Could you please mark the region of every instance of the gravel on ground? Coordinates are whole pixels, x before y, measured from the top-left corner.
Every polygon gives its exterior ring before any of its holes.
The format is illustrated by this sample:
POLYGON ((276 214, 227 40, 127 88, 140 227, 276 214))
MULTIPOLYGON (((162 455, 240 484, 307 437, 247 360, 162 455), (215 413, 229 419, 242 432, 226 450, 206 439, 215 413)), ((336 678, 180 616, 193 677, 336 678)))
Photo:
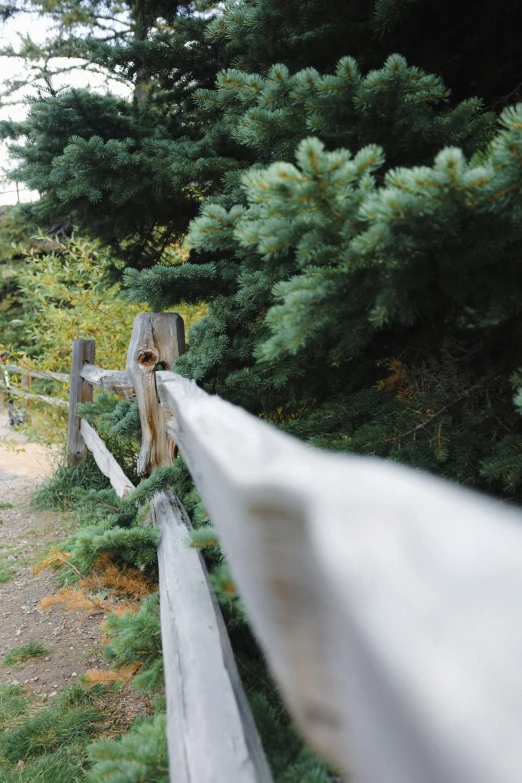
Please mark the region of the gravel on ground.
MULTIPOLYGON (((39 483, 52 473, 54 454, 40 445, 36 451, 19 436, 0 439, 0 574, 8 581, 0 581, 0 684, 17 683, 32 691, 35 698, 44 703, 75 682, 90 668, 108 669, 100 654, 104 613, 88 614, 81 610, 67 610, 62 603, 45 610, 38 607, 39 601, 59 590, 53 570, 48 569, 33 575, 34 566, 51 546, 59 543, 71 532, 74 522, 71 515, 62 512, 36 511, 31 505, 31 499, 39 483), (9 666, 4 665, 5 654, 31 641, 39 643, 49 651, 46 655, 9 666)), ((105 708, 114 719, 114 731, 122 731, 137 715, 148 715, 151 710, 151 699, 136 690, 128 683, 117 692, 107 691, 105 708)))

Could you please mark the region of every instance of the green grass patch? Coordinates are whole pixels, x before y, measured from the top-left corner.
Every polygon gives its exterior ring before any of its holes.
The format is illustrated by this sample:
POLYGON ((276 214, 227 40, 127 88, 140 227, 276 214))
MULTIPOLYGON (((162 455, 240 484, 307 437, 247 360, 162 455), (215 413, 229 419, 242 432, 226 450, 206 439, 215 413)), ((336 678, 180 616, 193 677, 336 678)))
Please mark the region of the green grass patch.
POLYGON ((23 767, 12 769, 3 769, 0 761, 0 783, 85 783, 85 750, 83 745, 76 745, 63 748, 54 753, 47 753, 30 762, 25 763, 23 767))
POLYGON ((10 503, 4 502, 2 503, 0 503, 0 510, 4 510, 13 509, 14 507, 14 505, 10 503))
POLYGON ((0 583, 4 583, 9 581, 12 578, 13 572, 12 570, 4 567, 0 567, 0 583))
POLYGON ((27 713, 27 700, 20 686, 8 685, 0 685, 0 733, 14 726, 20 718, 27 713))
POLYGON ((74 467, 70 467, 64 464, 60 465, 56 471, 37 491, 33 497, 32 506, 39 510, 70 510, 77 502, 74 492, 78 489, 102 489, 110 486, 109 482, 100 471, 90 454, 87 458, 74 467))
POLYGON ((57 696, 51 705, 28 717, 16 727, 0 735, 0 759, 11 765, 16 765, 20 760, 26 761, 45 754, 52 754, 71 745, 85 745, 93 735, 101 730, 106 722, 106 717, 97 709, 95 696, 90 695, 79 685, 57 696))
POLYGON ((3 658, 3 666, 10 666, 18 663, 22 663, 31 658, 46 656, 50 653, 47 649, 37 642, 30 640, 28 643, 12 650, 3 658))

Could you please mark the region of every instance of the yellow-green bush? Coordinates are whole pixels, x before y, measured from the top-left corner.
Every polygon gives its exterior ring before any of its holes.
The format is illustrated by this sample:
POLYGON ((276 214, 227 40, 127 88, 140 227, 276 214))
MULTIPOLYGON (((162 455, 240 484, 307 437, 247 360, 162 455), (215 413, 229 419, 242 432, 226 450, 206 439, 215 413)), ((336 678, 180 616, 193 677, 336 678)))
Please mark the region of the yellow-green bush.
MULTIPOLYGON (((0 345, 9 351, 11 360, 30 369, 69 372, 72 341, 77 338, 94 339, 96 343, 96 363, 107 368, 121 369, 125 367, 126 355, 134 317, 148 308, 142 304, 132 304, 119 297, 119 285, 107 282, 107 270, 116 264, 108 252, 97 244, 84 239, 74 238, 57 251, 41 257, 33 250, 18 270, 18 285, 25 311, 22 328, 24 344, 34 346, 31 358, 15 344, 0 345)), ((26 399, 25 403, 30 412, 31 429, 36 436, 48 442, 61 442, 65 433, 66 413, 64 409, 49 406, 26 399)), ((67 398, 68 386, 49 381, 36 381, 33 390, 57 397, 67 398)), ((174 308, 184 318, 187 332, 192 323, 205 315, 205 306, 181 306, 174 308)), ((19 383, 20 377, 11 379, 13 383, 19 383)))

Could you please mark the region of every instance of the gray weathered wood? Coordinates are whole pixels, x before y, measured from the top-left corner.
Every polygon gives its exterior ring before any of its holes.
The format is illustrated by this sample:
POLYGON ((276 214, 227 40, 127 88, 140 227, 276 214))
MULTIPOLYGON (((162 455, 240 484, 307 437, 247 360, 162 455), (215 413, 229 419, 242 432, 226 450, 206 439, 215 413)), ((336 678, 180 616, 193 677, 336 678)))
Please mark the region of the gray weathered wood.
MULTIPOLYGON (((23 398, 31 399, 55 406, 67 408, 69 407, 69 402, 65 400, 44 395, 41 395, 28 392, 23 389, 10 386, 9 389, 9 393, 11 396, 15 396, 23 398)), ((6 385, 0 382, 0 387, 6 389, 7 389, 6 385)))
POLYGON ((158 401, 156 386, 156 369, 159 365, 165 370, 170 370, 173 366, 175 359, 184 352, 184 330, 183 319, 175 313, 162 314, 144 313, 137 316, 134 322, 127 360, 127 374, 135 390, 139 409, 142 434, 142 443, 138 463, 138 475, 147 476, 157 467, 171 465, 174 459, 175 446, 167 434, 163 413, 158 401))
POLYGON ((69 374, 52 371, 36 370, 20 367, 16 365, 6 365, 6 369, 13 374, 23 374, 28 373, 33 378, 59 381, 60 382, 69 382, 69 374))
POLYGON ((252 715, 240 682, 234 658, 220 612, 208 583, 205 567, 197 550, 187 546, 189 521, 181 504, 173 495, 161 492, 153 499, 152 510, 153 520, 161 532, 158 554, 160 587, 162 642, 165 667, 170 775, 171 783, 270 783, 272 779, 252 715))
POLYGON ((88 423, 86 419, 81 418, 80 429, 84 443, 92 454, 97 464, 101 471, 109 480, 117 495, 121 498, 126 497, 134 488, 132 482, 127 478, 122 469, 94 428, 88 423))
POLYGON ((82 460, 85 454, 85 445, 80 430, 80 418, 76 413, 76 408, 79 403, 93 401, 93 386, 81 377, 82 366, 87 363, 94 364, 95 342, 91 340, 78 339, 73 342, 69 392, 69 407, 67 453, 67 465, 73 466, 82 460))
POLYGON ((522 758, 520 728, 522 721, 522 516, 486 498, 409 468, 372 458, 336 455, 312 449, 216 397, 210 397, 181 376, 166 372, 156 374, 162 406, 172 414, 168 427, 190 469, 221 540, 256 633, 290 707, 310 741, 332 761, 365 783, 519 783, 522 758))
POLYGON ((114 393, 129 400, 134 400, 136 396, 134 388, 126 371, 112 370, 106 370, 91 364, 84 364, 81 370, 81 376, 93 386, 101 387, 106 390, 114 393))

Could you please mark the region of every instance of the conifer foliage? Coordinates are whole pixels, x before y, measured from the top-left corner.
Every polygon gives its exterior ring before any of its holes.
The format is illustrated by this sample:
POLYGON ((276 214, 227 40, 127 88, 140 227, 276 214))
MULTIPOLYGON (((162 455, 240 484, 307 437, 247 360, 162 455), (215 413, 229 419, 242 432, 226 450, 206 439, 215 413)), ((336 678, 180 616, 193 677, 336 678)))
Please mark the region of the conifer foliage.
MULTIPOLYGON (((104 68, 114 68, 131 83, 146 85, 144 97, 128 100, 76 90, 38 100, 25 123, 4 125, 4 135, 27 138, 13 150, 20 163, 16 176, 44 194, 31 212, 42 219, 66 208, 73 219, 127 260, 127 297, 162 309, 180 302, 208 302, 208 315, 190 331, 190 349, 177 368, 209 388, 321 446, 392 457, 465 483, 517 494, 522 466, 513 456, 520 438, 520 420, 512 399, 519 360, 508 344, 518 343, 519 274, 516 259, 519 201, 520 111, 510 106, 500 118, 494 107, 517 97, 507 49, 498 66, 503 80, 496 88, 480 66, 475 75, 476 94, 466 94, 462 75, 468 67, 447 28, 436 26, 421 46, 407 33, 431 19, 427 3, 327 1, 277 3, 273 0, 231 0, 202 14, 191 4, 180 4, 168 23, 159 23, 163 10, 147 2, 148 34, 111 43, 88 39, 82 51, 104 68), (170 242, 188 235, 192 250, 184 263, 170 252, 170 242), (436 53, 448 53, 439 74, 436 53)), ((478 40, 482 30, 479 19, 469 20, 468 39, 478 40)), ((506 4, 501 19, 508 26, 514 8, 506 4)))

